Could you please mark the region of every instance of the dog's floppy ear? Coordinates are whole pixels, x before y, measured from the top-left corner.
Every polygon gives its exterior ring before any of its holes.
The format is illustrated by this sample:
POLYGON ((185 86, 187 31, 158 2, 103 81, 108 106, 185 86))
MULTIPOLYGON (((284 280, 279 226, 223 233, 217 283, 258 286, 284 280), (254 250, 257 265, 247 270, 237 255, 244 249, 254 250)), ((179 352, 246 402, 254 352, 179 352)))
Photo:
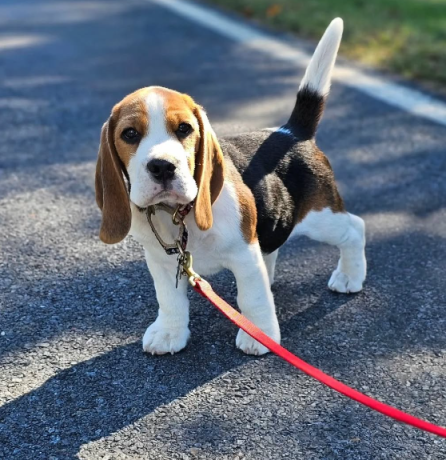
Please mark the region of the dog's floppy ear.
POLYGON ((101 138, 96 169, 95 183, 96 197, 96 201, 99 207, 102 211, 102 222, 99 236, 102 241, 108 244, 118 243, 126 237, 130 229, 131 223, 131 213, 129 197, 123 177, 122 163, 116 151, 114 140, 114 130, 112 118, 112 116, 103 126, 101 134, 101 138))
POLYGON ((196 106, 194 113, 199 123, 200 133, 200 140, 198 150, 196 154, 194 177, 198 188, 198 192, 195 203, 195 218, 197 225, 200 230, 207 230, 211 228, 213 224, 212 204, 216 201, 222 189, 224 181, 224 161, 222 152, 216 136, 202 107, 196 106))

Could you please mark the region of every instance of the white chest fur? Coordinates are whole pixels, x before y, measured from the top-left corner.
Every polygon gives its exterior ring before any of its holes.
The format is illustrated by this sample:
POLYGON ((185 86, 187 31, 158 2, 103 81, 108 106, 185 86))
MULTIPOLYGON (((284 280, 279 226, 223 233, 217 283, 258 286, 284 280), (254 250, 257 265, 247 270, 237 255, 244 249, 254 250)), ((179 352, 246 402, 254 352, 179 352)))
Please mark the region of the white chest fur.
MULTIPOLYGON (((233 257, 240 252, 241 246, 247 247, 241 232, 240 223, 239 207, 235 191, 232 184, 225 183, 220 197, 214 204, 213 209, 214 223, 211 229, 204 232, 198 229, 194 219, 194 210, 184 219, 189 232, 188 250, 194 255, 194 270, 203 275, 212 274, 230 266, 233 257)), ((144 247, 151 266, 155 264, 172 270, 176 270, 177 260, 175 255, 167 255, 156 239, 147 221, 147 216, 132 205, 132 223, 130 234, 144 247)), ((172 224, 171 215, 159 209, 153 217, 154 224, 160 235, 166 243, 172 243, 178 236, 178 227, 172 224)))

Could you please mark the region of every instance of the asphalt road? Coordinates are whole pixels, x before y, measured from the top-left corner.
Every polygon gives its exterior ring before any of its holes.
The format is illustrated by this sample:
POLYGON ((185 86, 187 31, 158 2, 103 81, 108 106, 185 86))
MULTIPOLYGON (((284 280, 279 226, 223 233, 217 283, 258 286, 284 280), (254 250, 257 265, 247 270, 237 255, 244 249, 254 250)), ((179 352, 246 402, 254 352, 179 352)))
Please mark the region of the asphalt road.
MULTIPOLYGON (((109 248, 97 239, 100 216, 94 200, 93 176, 100 129, 114 103, 138 87, 157 84, 188 92, 205 106, 219 135, 283 123, 291 111, 302 68, 248 49, 147 1, 3 0, 0 9, 0 288, 0 458, 33 460, 102 459, 446 459, 446 441, 394 422, 340 396, 272 356, 257 359, 243 355, 235 347, 236 328, 192 292, 192 340, 185 351, 175 356, 148 356, 142 353, 141 339, 146 327, 157 317, 155 295, 140 247, 132 240, 109 248)), ((280 254, 274 291, 285 346, 309 362, 362 391, 433 422, 446 425, 446 301, 444 277, 446 272, 445 148, 446 128, 412 116, 335 82, 319 133, 319 144, 331 160, 349 210, 362 216, 367 224, 369 275, 363 293, 350 296, 333 294, 325 286, 338 258, 336 249, 302 240, 288 243, 280 254)), ((234 277, 225 272, 211 279, 217 292, 235 304, 234 277)))

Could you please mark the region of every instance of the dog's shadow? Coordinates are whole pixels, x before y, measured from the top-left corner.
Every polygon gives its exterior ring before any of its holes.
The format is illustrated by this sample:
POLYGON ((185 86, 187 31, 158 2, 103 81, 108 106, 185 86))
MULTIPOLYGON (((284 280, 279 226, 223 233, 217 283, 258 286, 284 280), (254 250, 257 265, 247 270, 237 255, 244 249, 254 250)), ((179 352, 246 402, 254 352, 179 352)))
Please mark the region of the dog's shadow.
POLYGON ((151 357, 144 355, 139 342, 115 348, 109 352, 61 371, 38 388, 1 407, 0 412, 0 445, 13 447, 14 451, 5 451, 6 458, 16 456, 20 458, 47 459, 53 456, 68 459, 75 459, 82 445, 99 439, 130 425, 159 407, 180 397, 247 360, 238 353, 229 360, 216 355, 212 357, 213 364, 198 372, 192 370, 201 365, 199 355, 206 361, 210 352, 206 347, 197 355, 198 344, 175 356, 151 357), (183 372, 189 365, 192 372, 183 372))
MULTIPOLYGON (((85 273, 84 278, 67 280, 55 286, 52 278, 45 281, 53 290, 55 298, 62 294, 71 297, 80 296, 87 278, 90 291, 103 293, 99 304, 85 304, 82 309, 62 309, 63 305, 54 305, 48 312, 48 326, 36 324, 30 345, 44 339, 49 341, 74 325, 85 331, 100 330, 107 336, 129 337, 133 342, 119 341, 120 345, 100 355, 61 371, 37 388, 0 407, 0 442, 6 458, 48 459, 52 456, 68 459, 75 459, 82 445, 96 441, 131 425, 160 407, 184 396, 215 378, 253 360, 235 349, 236 328, 196 293, 191 294, 191 322, 192 338, 185 351, 173 356, 147 356, 142 352, 140 340, 133 339, 142 336, 144 329, 156 316, 155 293, 151 283, 141 283, 141 273, 147 274, 144 262, 125 262, 120 267, 85 273), (51 320, 60 307, 58 322, 53 324, 51 320), (118 282, 110 286, 111 273, 118 282), (63 330, 54 330, 54 324, 60 324, 63 330)), ((324 247, 306 240, 289 243, 280 254, 273 289, 285 347, 331 374, 343 366, 343 377, 350 378, 357 371, 350 365, 358 361, 355 350, 360 347, 374 358, 375 350, 369 343, 384 340, 383 353, 388 354, 417 346, 411 336, 395 334, 395 330, 406 330, 420 312, 417 308, 405 309, 405 316, 398 315, 398 305, 394 306, 396 311, 378 306, 374 307, 362 296, 381 297, 373 295, 373 286, 378 285, 389 292, 404 281, 392 279, 390 284, 385 284, 386 273, 378 274, 371 263, 370 287, 363 293, 349 296, 330 292, 325 285, 338 256, 336 248, 324 247), (325 331, 327 316, 341 312, 351 316, 338 321, 337 327, 352 328, 346 336, 354 344, 340 361, 335 359, 339 342, 336 329, 325 331), (365 331, 353 320, 358 304, 363 304, 362 315, 375 308, 365 331), (310 343, 316 334, 319 348, 310 343)), ((232 277, 226 271, 210 279, 215 291, 232 305, 236 305, 236 287, 232 277)), ((29 305, 29 310, 11 310, 10 322, 16 324, 33 313, 34 305, 29 305)), ((385 247, 373 245, 369 250, 375 254, 388 251, 390 245, 397 253, 402 242, 391 240, 385 247)), ((437 348, 444 347, 444 335, 432 333, 429 341, 422 344, 437 348)), ((406 303, 413 293, 409 291, 392 299, 395 304, 406 303)), ((8 355, 13 356, 19 349, 11 347, 8 355)), ((427 273, 421 272, 421 279, 426 279, 427 273)))
MULTIPOLYGON (((235 349, 234 340, 237 329, 194 292, 192 302, 191 320, 192 338, 185 351, 173 356, 148 356, 142 352, 140 341, 116 347, 105 353, 61 371, 37 388, 6 404, 0 408, 0 445, 13 447, 14 451, 7 451, 8 455, 34 459, 60 456, 65 459, 75 459, 82 445, 107 436, 137 421, 157 408, 185 395, 209 381, 256 358, 248 357, 235 349)), ((345 297, 339 296, 321 308, 316 298, 312 307, 302 311, 293 311, 293 307, 286 300, 301 294, 300 290, 314 292, 319 290, 322 281, 316 277, 299 288, 299 293, 289 291, 284 280, 278 279, 273 290, 287 290, 286 299, 276 295, 278 309, 294 316, 285 326, 285 335, 292 330, 294 336, 311 323, 318 320, 346 301, 345 297)), ((211 279, 215 289, 231 304, 236 305, 236 285, 228 281, 228 273, 223 273, 211 279)), ((136 316, 126 324, 125 330, 140 328, 140 318, 136 316)), ((324 291, 322 295, 333 295, 324 291)), ((128 311, 130 319, 132 307, 128 311)), ((112 330, 115 324, 110 323, 112 330)))

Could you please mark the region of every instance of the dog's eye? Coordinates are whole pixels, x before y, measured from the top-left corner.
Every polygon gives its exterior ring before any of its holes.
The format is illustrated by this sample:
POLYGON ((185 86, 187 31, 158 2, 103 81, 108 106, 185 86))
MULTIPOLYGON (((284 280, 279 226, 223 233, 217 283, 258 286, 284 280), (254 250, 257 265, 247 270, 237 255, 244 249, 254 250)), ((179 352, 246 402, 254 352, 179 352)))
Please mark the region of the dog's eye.
POLYGON ((121 137, 124 141, 130 144, 132 144, 137 143, 140 139, 140 134, 133 128, 127 128, 122 132, 121 137))
POLYGON ((190 124, 186 123, 180 123, 177 130, 177 135, 184 137, 191 133, 192 132, 192 128, 190 124))

